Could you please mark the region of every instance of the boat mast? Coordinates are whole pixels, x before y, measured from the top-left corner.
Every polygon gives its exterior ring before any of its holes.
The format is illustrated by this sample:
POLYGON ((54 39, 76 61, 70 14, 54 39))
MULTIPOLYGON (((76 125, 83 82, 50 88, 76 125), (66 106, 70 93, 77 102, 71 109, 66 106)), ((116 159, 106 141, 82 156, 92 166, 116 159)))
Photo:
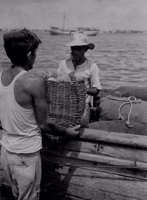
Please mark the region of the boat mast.
POLYGON ((65 21, 65 17, 66 17, 64 13, 63 22, 62 30, 64 30, 65 21))

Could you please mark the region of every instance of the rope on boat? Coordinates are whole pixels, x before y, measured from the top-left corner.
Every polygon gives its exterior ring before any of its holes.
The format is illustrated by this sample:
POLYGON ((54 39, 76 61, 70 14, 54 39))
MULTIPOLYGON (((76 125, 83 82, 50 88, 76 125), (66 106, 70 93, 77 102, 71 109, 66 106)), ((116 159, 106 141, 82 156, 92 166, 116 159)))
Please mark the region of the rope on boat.
POLYGON ((133 103, 141 103, 141 100, 140 99, 136 99, 136 97, 132 96, 127 97, 129 98, 124 97, 126 98, 113 96, 111 95, 109 95, 104 98, 108 98, 112 100, 121 101, 123 102, 118 109, 118 119, 120 120, 124 120, 124 118, 121 112, 121 111, 124 106, 129 104, 130 105, 130 109, 128 113, 126 124, 126 125, 128 128, 132 128, 133 126, 130 121, 131 114, 133 107, 133 103))

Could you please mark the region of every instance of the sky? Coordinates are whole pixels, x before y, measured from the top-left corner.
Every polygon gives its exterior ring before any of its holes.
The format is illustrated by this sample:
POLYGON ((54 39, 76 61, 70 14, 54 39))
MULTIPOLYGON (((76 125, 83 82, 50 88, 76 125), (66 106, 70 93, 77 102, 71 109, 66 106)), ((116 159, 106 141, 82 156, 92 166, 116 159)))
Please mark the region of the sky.
POLYGON ((49 29, 50 25, 62 27, 63 23, 63 18, 65 14, 65 28, 88 27, 95 27, 103 30, 124 29, 147 30, 147 0, 0 0, 0 28, 22 28, 24 27, 34 29, 49 29))

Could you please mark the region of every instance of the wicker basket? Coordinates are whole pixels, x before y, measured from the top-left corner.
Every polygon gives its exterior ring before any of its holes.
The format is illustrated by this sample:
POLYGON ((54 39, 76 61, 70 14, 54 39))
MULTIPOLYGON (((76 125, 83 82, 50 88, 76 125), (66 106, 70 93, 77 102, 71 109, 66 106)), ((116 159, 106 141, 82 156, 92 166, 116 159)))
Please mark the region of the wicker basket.
POLYGON ((46 76, 45 80, 46 86, 46 95, 50 117, 56 121, 58 123, 66 127, 79 124, 84 111, 85 106, 86 94, 86 90, 84 81, 74 82, 57 82, 49 80, 46 76))

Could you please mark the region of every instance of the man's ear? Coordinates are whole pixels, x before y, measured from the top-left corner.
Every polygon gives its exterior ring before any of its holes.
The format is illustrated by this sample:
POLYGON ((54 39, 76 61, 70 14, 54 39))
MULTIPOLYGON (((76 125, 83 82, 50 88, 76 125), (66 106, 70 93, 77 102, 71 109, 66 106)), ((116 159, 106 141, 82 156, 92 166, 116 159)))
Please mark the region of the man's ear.
POLYGON ((37 49, 38 48, 34 49, 28 52, 27 56, 30 57, 31 56, 35 56, 37 49))
POLYGON ((31 50, 27 55, 27 57, 30 57, 32 53, 31 50))

